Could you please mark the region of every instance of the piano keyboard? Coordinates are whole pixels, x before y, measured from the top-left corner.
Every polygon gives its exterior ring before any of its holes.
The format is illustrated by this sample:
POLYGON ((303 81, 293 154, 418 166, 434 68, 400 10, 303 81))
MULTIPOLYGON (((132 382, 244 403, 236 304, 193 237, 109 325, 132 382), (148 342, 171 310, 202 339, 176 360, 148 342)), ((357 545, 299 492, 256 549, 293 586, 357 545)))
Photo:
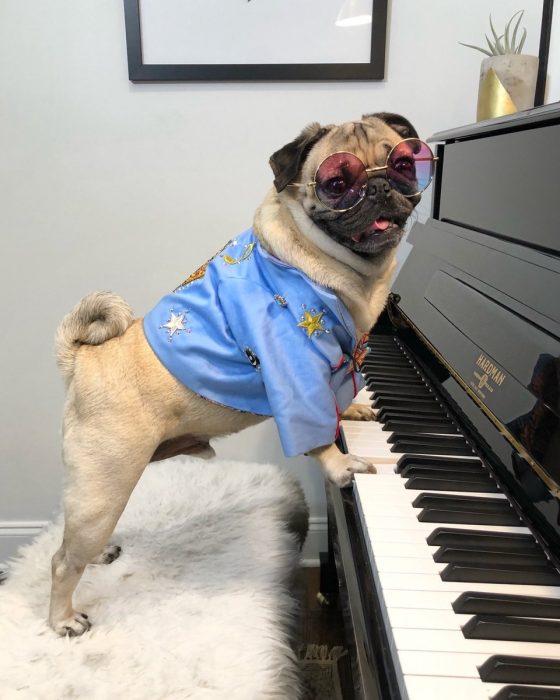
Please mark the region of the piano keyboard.
POLYGON ((560 577, 482 462, 473 451, 394 337, 374 337, 362 369, 368 385, 354 400, 374 407, 379 422, 341 421, 348 452, 374 460, 378 475, 356 474, 353 488, 402 698, 410 700, 449 698, 456 700, 560 699, 560 577))

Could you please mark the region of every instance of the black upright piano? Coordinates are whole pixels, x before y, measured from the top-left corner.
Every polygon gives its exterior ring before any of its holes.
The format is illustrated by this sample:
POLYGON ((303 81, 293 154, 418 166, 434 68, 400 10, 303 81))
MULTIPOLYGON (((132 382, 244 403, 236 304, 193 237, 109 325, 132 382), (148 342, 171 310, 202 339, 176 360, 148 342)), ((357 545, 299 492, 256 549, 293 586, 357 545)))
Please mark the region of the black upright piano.
POLYGON ((431 138, 438 158, 430 219, 413 225, 408 240, 413 246, 394 283, 386 310, 370 334, 369 349, 362 370, 367 381, 366 395, 377 414, 377 422, 342 425, 342 449, 374 458, 378 466, 378 475, 357 475, 352 487, 342 490, 327 485, 329 512, 329 555, 323 563, 324 595, 337 597, 344 610, 353 665, 354 686, 347 696, 362 700, 432 700, 438 698, 512 700, 560 698, 560 159, 560 107, 558 103, 522 113, 440 133, 431 138), (329 590, 328 563, 336 565, 336 586, 329 590))

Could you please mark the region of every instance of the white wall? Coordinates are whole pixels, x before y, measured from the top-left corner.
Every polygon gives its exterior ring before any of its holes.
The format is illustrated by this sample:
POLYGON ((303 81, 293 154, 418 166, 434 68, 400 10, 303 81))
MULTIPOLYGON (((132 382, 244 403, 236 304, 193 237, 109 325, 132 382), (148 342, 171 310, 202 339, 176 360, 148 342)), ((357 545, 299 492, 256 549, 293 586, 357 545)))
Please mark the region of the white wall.
MULTIPOLYGON (((53 360, 52 337, 59 320, 80 297, 93 290, 110 289, 126 297, 139 316, 228 239, 251 224, 253 212, 272 181, 267 162, 270 154, 293 137, 310 121, 334 122, 357 118, 366 111, 393 110, 409 117, 422 135, 474 121, 480 55, 457 44, 483 42, 489 4, 498 23, 518 9, 518 0, 468 0, 393 0, 390 12, 386 80, 382 82, 309 83, 173 84, 132 85, 128 80, 122 3, 118 0, 3 0, 0 4, 0 228, 3 238, 0 266, 2 342, 0 346, 1 402, 0 524, 27 525, 50 518, 59 500, 62 473, 59 439, 63 391, 53 360)), ((218 455, 248 460, 282 462, 302 476, 316 525, 324 522, 323 484, 317 468, 308 459, 284 460, 272 422, 218 444, 218 455)), ((532 2, 525 15, 530 32, 527 52, 537 52, 540 2, 532 2)))

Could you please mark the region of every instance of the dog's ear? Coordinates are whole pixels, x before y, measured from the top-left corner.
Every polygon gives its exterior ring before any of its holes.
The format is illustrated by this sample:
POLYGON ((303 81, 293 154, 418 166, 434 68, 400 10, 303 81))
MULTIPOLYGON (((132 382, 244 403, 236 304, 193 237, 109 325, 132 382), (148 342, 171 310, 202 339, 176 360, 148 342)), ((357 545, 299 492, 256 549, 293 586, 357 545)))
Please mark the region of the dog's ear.
POLYGON ((297 138, 274 153, 269 159, 269 163, 275 176, 274 183, 277 191, 281 192, 290 182, 294 180, 300 170, 303 163, 313 145, 319 141, 328 130, 317 123, 312 123, 305 128, 297 138))
POLYGON ((365 115, 363 115, 363 119, 373 118, 377 118, 383 121, 405 139, 408 138, 418 138, 418 134, 410 122, 402 116, 394 113, 380 112, 382 113, 376 113, 365 115))

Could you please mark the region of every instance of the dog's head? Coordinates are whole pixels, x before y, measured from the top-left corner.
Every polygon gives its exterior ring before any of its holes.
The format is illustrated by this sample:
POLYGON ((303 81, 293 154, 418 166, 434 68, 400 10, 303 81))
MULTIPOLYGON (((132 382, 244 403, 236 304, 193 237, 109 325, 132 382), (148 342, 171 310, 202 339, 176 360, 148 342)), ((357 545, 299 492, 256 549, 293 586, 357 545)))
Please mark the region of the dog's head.
POLYGON ((384 169, 388 155, 397 144, 405 139, 417 139, 418 135, 413 126, 403 116, 387 113, 363 115, 362 120, 338 125, 321 126, 316 123, 307 126, 296 139, 274 153, 269 160, 275 177, 274 184, 278 192, 298 202, 311 220, 332 240, 365 258, 374 258, 398 245, 402 237, 404 224, 420 200, 420 195, 406 196, 394 186, 384 169), (359 178, 354 180, 356 168, 360 169, 360 160, 367 170, 367 175, 359 171, 359 178), (335 158, 325 160, 335 153, 335 158), (357 156, 358 161, 347 155, 357 156))

